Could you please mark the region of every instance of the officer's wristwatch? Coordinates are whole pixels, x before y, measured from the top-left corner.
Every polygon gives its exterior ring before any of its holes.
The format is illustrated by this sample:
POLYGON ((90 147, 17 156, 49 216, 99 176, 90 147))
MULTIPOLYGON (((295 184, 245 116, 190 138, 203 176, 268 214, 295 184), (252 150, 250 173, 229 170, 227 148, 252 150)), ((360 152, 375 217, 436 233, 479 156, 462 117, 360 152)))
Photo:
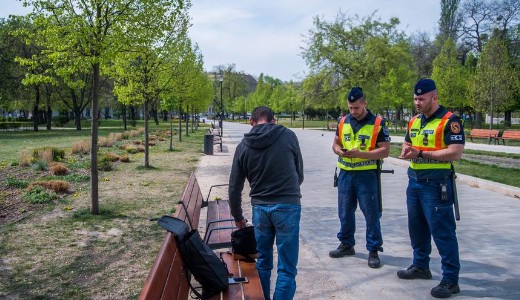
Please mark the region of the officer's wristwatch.
POLYGON ((423 158, 423 150, 420 150, 418 156, 416 157, 420 158, 423 158))

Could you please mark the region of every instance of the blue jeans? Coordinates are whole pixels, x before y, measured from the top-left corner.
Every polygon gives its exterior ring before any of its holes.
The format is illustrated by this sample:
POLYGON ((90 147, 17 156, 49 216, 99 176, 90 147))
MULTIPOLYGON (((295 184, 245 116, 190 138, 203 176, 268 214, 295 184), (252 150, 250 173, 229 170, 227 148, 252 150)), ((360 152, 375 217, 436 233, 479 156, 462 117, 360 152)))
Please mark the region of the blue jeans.
POLYGON ((406 193, 407 197, 408 219, 408 225, 411 243, 413 250, 413 265, 421 269, 428 269, 430 260, 429 256, 432 250, 431 243, 432 236, 441 257, 443 281, 447 281, 451 283, 457 284, 458 280, 460 267, 458 245, 456 234, 456 227, 453 209, 453 188, 451 180, 442 178, 438 179, 418 180, 409 176, 409 184, 406 193), (447 200, 441 200, 441 184, 447 184, 447 200))
POLYGON ((270 299, 270 279, 273 266, 273 247, 275 238, 278 253, 277 274, 278 274, 273 299, 288 300, 293 299, 296 288, 296 279, 299 248, 299 225, 301 214, 301 206, 289 204, 275 204, 271 205, 253 205, 253 224, 255 227, 255 234, 258 252, 257 267, 265 299, 270 299))
POLYGON ((382 247, 383 242, 380 223, 381 213, 379 207, 377 175, 376 171, 347 171, 341 170, 338 179, 338 212, 340 223, 340 230, 337 235, 340 242, 347 245, 354 246, 355 242, 354 234, 356 229, 355 213, 359 201, 360 208, 364 215, 366 224, 366 247, 368 251, 382 251, 382 247))

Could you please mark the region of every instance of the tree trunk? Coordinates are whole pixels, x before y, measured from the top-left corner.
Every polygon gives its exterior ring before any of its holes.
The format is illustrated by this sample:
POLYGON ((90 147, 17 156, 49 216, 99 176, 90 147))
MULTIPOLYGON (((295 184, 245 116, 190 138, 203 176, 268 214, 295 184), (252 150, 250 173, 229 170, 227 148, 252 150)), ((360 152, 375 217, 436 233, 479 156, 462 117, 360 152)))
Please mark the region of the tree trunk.
POLYGON ((482 124, 483 115, 482 112, 477 112, 475 118, 475 128, 481 128, 482 124))
POLYGON ((189 105, 187 105, 186 110, 185 118, 186 132, 186 137, 190 136, 189 135, 189 113, 188 115, 189 109, 189 105))
POLYGON ((505 110, 504 123, 504 128, 507 128, 511 127, 512 119, 512 112, 511 110, 507 110, 506 112, 505 110))
POLYGON ((127 106, 123 104, 122 108, 122 112, 124 127, 125 132, 127 129, 127 106))
POLYGON ((51 130, 52 128, 52 116, 51 97, 51 92, 49 87, 47 85, 46 87, 46 101, 47 113, 46 124, 47 130, 51 130))
POLYGON ((40 89, 39 85, 36 85, 35 88, 35 103, 33 109, 33 130, 36 132, 38 132, 39 120, 39 113, 40 93, 40 89))
POLYGON ((172 151, 173 149, 173 116, 171 116, 170 121, 170 146, 169 150, 172 151))
POLYGON ((136 125, 136 118, 137 120, 135 108, 132 104, 130 107, 130 114, 131 126, 135 127, 136 125))
POLYGON ((151 110, 154 120, 157 126, 159 125, 158 111, 157 110, 155 107, 152 107, 151 110))
POLYGON ((145 136, 145 168, 149 168, 150 167, 149 160, 149 118, 148 114, 149 106, 149 101, 145 100, 144 105, 144 122, 145 128, 144 132, 145 136))
POLYGON ((91 129, 91 188, 92 210, 92 214, 97 215, 99 214, 99 202, 98 179, 98 158, 97 154, 98 146, 98 103, 99 99, 100 79, 100 65, 97 61, 93 66, 93 80, 92 103, 92 116, 91 129))
POLYGON ((182 140, 182 106, 183 105, 179 104, 179 121, 178 128, 179 142, 183 141, 182 140))

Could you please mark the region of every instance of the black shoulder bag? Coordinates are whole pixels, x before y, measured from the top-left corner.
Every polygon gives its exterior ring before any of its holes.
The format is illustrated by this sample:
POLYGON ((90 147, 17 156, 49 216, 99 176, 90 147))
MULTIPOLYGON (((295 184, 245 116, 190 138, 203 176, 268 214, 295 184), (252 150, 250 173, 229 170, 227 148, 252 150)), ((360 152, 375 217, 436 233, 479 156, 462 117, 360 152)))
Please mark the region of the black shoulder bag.
POLYGON ((187 271, 187 280, 193 293, 200 299, 206 299, 227 289, 229 285, 229 274, 226 266, 222 259, 218 257, 208 245, 203 242, 197 230, 193 230, 189 231, 188 225, 183 221, 177 218, 169 216, 163 216, 158 220, 159 225, 174 234, 180 250, 185 267, 194 277, 202 287, 192 287, 190 280, 190 276, 187 271), (202 288, 202 293, 196 290, 202 288))
POLYGON ((231 233, 232 250, 233 256, 235 260, 240 260, 253 261, 258 257, 256 238, 255 240, 254 226, 247 226, 236 230, 231 233))

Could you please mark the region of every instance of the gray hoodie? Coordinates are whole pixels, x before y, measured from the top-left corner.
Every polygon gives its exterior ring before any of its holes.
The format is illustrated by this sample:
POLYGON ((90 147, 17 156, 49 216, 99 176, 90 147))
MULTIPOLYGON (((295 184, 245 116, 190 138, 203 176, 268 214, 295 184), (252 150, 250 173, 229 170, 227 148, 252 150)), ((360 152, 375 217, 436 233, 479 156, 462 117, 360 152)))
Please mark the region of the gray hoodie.
POLYGON ((241 195, 246 177, 250 185, 251 205, 264 204, 300 204, 300 186, 304 178, 302 157, 297 137, 291 130, 279 125, 267 123, 254 126, 249 133, 245 134, 243 139, 236 149, 229 181, 229 200, 231 212, 236 222, 244 219, 241 206, 242 199, 241 195))

